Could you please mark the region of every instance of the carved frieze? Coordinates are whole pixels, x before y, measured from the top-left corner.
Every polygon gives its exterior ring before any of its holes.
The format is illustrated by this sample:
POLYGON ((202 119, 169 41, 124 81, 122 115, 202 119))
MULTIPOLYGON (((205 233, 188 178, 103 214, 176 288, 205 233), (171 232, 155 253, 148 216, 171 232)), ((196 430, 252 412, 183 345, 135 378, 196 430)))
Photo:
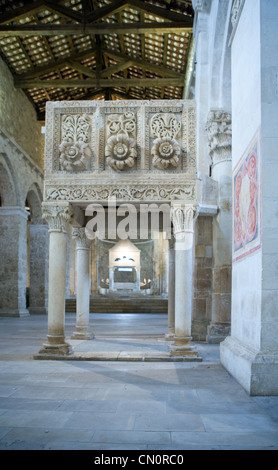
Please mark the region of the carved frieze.
POLYGON ((110 185, 76 185, 50 185, 45 188, 45 199, 48 201, 106 201, 110 199, 116 199, 120 201, 143 201, 141 202, 153 201, 190 200, 195 201, 196 193, 195 182, 184 184, 180 183, 172 184, 161 184, 157 183, 141 184, 132 184, 128 183, 121 185, 110 184, 110 185))

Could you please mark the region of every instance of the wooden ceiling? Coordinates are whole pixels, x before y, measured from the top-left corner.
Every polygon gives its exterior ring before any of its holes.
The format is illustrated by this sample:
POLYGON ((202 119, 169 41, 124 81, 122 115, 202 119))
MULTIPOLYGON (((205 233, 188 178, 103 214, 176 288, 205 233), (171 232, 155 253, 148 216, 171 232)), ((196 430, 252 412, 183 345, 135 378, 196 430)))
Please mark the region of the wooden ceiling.
POLYGON ((166 99, 181 99, 188 96, 189 72, 192 68, 192 61, 194 52, 192 31, 194 14, 191 1, 179 0, 55 0, 30 0, 24 1, 0 0, 0 54, 8 65, 13 75, 15 87, 23 89, 35 107, 39 119, 44 121, 45 105, 47 101, 66 100, 100 100, 135 99, 145 100, 166 99))

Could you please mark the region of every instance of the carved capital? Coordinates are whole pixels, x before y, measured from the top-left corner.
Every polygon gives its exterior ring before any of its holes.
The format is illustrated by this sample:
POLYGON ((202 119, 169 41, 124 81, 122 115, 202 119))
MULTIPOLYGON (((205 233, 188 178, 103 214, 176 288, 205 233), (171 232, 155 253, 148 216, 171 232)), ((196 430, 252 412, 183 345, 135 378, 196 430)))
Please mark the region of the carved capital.
POLYGON ((195 12, 199 11, 202 12, 208 13, 210 8, 211 2, 211 0, 192 0, 192 5, 195 12))
POLYGON ((171 218, 173 225, 174 231, 174 235, 188 232, 193 233, 194 229, 194 224, 196 219, 198 215, 198 208, 192 205, 182 204, 174 204, 171 208, 171 218))
POLYGON ((232 7, 231 16, 231 22, 234 29, 237 25, 243 8, 245 1, 246 0, 235 0, 232 7))
POLYGON ((86 249, 88 250, 90 248, 91 240, 88 239, 85 232, 85 228, 82 227, 82 228, 73 227, 72 230, 72 238, 75 240, 76 244, 76 249, 86 249))
POLYGON ((69 227, 70 222, 73 216, 73 212, 70 204, 66 203, 62 205, 50 205, 47 203, 42 203, 42 218, 46 220, 48 224, 49 228, 49 232, 53 231, 58 232, 68 233, 69 227))
POLYGON ((212 110, 209 114, 206 126, 206 129, 208 137, 209 152, 211 159, 213 165, 222 161, 231 160, 232 142, 232 127, 231 114, 222 110, 212 110))

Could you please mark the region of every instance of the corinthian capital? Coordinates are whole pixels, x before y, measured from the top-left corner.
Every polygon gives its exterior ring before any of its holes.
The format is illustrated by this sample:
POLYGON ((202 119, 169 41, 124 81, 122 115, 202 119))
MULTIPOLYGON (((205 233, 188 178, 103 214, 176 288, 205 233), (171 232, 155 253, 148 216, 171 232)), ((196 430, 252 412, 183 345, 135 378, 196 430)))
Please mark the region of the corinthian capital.
POLYGON ((193 205, 179 204, 173 204, 171 208, 171 218, 173 223, 174 233, 176 235, 180 233, 191 232, 193 233, 194 229, 194 223, 198 214, 197 208, 193 205))
POLYGON ((57 205, 53 205, 48 203, 42 203, 42 218, 47 221, 49 227, 49 231, 54 231, 59 232, 68 233, 69 227, 70 222, 73 216, 73 212, 70 204, 66 203, 57 205))
POLYGON ((223 161, 231 160, 232 138, 232 127, 231 114, 222 110, 212 110, 209 114, 206 126, 206 129, 208 137, 208 141, 210 152, 210 156, 213 164, 223 161))
POLYGON ((73 227, 72 230, 72 236, 76 243, 76 249, 88 249, 90 248, 91 240, 88 239, 85 232, 85 228, 81 228, 73 227))

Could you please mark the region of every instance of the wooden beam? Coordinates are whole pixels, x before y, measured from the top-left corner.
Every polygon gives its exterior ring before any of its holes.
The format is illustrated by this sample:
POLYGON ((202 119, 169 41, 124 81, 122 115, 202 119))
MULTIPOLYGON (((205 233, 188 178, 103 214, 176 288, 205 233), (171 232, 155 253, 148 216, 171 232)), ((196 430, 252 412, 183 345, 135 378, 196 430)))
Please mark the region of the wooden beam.
POLYGON ((81 23, 82 19, 82 15, 78 12, 62 5, 60 5, 60 1, 46 0, 38 0, 27 4, 2 14, 0 20, 0 24, 6 24, 12 21, 16 21, 20 19, 24 18, 28 15, 32 15, 40 12, 47 9, 51 11, 59 14, 68 19, 72 19, 81 23))
POLYGON ((85 66, 76 61, 70 60, 67 61, 67 62, 70 67, 71 67, 82 74, 94 79, 97 77, 96 72, 85 66))
POLYGON ((75 87, 88 88, 99 87, 103 88, 110 87, 131 87, 135 86, 142 87, 151 87, 155 86, 159 87, 172 85, 170 86, 184 87, 184 79, 176 78, 134 79, 94 79, 89 78, 84 80, 76 79, 65 79, 43 80, 33 79, 29 80, 15 79, 13 85, 17 88, 29 89, 34 88, 42 89, 47 88, 71 88, 75 87))
POLYGON ((29 14, 31 13, 35 13, 39 12, 43 9, 45 8, 44 1, 45 0, 37 0, 37 1, 22 6, 11 11, 8 11, 2 14, 1 15, 0 20, 0 24, 4 25, 5 24, 9 23, 11 21, 15 21, 25 17, 29 14))
POLYGON ((127 0, 115 0, 111 3, 103 7, 97 8, 87 17, 87 22, 93 23, 108 16, 119 12, 125 8, 127 3, 127 0))
POLYGON ((103 49, 102 51, 104 55, 106 55, 117 60, 128 61, 128 60, 132 61, 133 65, 150 71, 162 76, 166 76, 174 78, 183 78, 185 74, 182 74, 179 72, 169 69, 165 67, 154 64, 138 58, 131 57, 127 55, 119 53, 113 50, 107 49, 103 49))
POLYGON ((54 24, 52 23, 36 25, 32 24, 10 25, 0 25, 0 37, 23 36, 40 36, 73 35, 80 34, 84 35, 97 34, 101 35, 108 34, 126 34, 130 33, 139 34, 150 34, 155 33, 159 34, 170 33, 185 33, 192 32, 192 27, 188 27, 187 22, 147 23, 133 22, 135 23, 125 23, 119 24, 105 23, 83 24, 54 24))
POLYGON ((25 80, 34 78, 49 73, 54 72, 62 68, 67 66, 69 61, 80 61, 94 56, 95 50, 93 50, 84 52, 72 55, 67 58, 63 59, 59 61, 52 62, 46 65, 34 67, 34 69, 30 71, 20 75, 15 75, 14 78, 25 79, 25 80))
POLYGON ((124 61, 120 62, 101 71, 101 77, 104 78, 111 76, 111 75, 120 72, 118 71, 123 71, 130 67, 130 66, 134 65, 132 60, 128 61, 124 61))
POLYGON ((188 27, 193 27, 193 18, 171 10, 159 7, 153 4, 138 0, 127 0, 127 6, 135 9, 139 11, 142 11, 167 20, 175 22, 185 22, 188 27))
POLYGON ((63 5, 60 5, 59 2, 51 0, 44 0, 44 4, 46 8, 50 10, 59 14, 61 14, 65 17, 69 19, 72 19, 76 21, 80 22, 84 19, 83 18, 82 14, 77 11, 67 7, 63 5))

